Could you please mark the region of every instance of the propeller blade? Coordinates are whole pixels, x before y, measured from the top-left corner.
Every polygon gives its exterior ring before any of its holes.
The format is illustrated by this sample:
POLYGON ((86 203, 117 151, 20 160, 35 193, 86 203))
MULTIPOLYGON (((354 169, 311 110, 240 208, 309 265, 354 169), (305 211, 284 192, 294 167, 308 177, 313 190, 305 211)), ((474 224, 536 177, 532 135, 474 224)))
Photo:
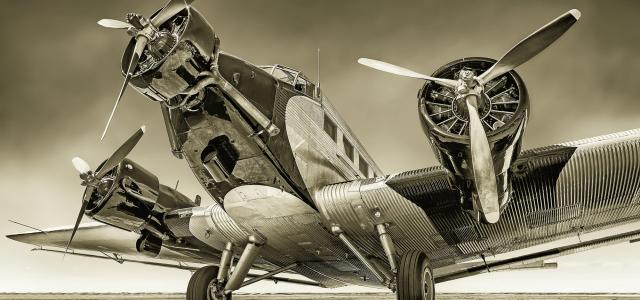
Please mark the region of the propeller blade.
POLYGON ((189 7, 194 0, 170 0, 161 11, 160 11, 151 19, 151 23, 156 27, 158 27, 175 15, 184 9, 189 7))
POLYGON ((145 48, 148 41, 147 37, 143 35, 139 35, 136 39, 136 44, 135 44, 131 59, 127 70, 127 74, 125 75, 125 79, 117 98, 107 122, 104 130, 100 139, 103 140, 107 132, 116 110, 130 80, 132 75, 145 48))
POLYGON ((118 20, 110 19, 102 19, 97 22, 98 26, 99 25, 106 28, 119 29, 127 29, 131 27, 132 27, 132 25, 126 22, 118 20))
POLYGON ((480 201, 481 209, 487 222, 492 223, 496 223, 499 219, 499 201, 497 193, 497 185, 492 156, 487 136, 479 117, 477 100, 475 96, 468 96, 466 102, 469 115, 469 125, 471 156, 472 166, 476 190, 480 201))
POLYGON ((123 161, 133 149, 142 137, 146 130, 146 126, 143 126, 137 131, 126 141, 111 155, 97 172, 96 178, 101 178, 109 171, 115 167, 123 161))
POLYGON ((580 11, 576 9, 572 9, 539 29, 518 43, 505 54, 490 68, 478 77, 479 83, 484 84, 528 61, 549 46, 561 36, 579 19, 581 15, 580 11))
POLYGON ((390 73, 402 76, 432 81, 440 85, 452 88, 454 88, 458 85, 458 81, 449 79, 437 78, 418 73, 408 69, 381 61, 365 58, 359 58, 357 63, 367 66, 371 68, 390 73))
POLYGON ((65 249, 65 253, 67 252, 72 242, 80 223, 83 217, 90 198, 93 193, 94 189, 91 185, 86 189, 84 198, 76 221, 69 240, 65 249))
POLYGON ((80 174, 84 174, 90 172, 91 170, 90 166, 89 165, 86 161, 79 157, 75 157, 72 159, 72 163, 74 167, 80 174))

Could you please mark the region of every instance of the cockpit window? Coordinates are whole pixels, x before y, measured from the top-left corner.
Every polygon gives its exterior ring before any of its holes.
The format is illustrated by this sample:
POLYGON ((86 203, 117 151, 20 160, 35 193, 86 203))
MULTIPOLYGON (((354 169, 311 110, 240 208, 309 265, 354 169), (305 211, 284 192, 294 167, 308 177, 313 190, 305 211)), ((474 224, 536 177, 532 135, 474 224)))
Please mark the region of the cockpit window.
POLYGON ((296 90, 300 91, 306 94, 307 82, 304 78, 300 77, 297 78, 294 88, 295 86, 296 90))
POLYGON ((260 66, 258 67, 262 69, 266 72, 270 74, 271 74, 275 67, 276 66, 260 66))
POLYGON ((275 68, 273 71, 272 75, 277 79, 293 85, 296 78, 296 74, 294 74, 290 71, 279 68, 275 68))
POLYGON ((269 73, 274 77, 279 80, 289 84, 294 87, 294 89, 305 94, 311 98, 320 101, 321 99, 321 92, 302 72, 280 65, 270 65, 266 66, 259 66, 264 70, 269 73))

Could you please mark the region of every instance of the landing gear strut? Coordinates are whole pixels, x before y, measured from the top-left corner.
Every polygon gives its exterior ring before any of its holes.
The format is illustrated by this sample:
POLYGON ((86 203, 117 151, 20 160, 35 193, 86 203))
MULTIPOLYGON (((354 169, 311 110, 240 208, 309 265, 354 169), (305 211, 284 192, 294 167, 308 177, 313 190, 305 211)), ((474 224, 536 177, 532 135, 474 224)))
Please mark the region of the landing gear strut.
MULTIPOLYGON (((187 293, 187 300, 230 300, 232 296, 232 292, 244 286, 259 280, 251 280, 244 282, 251 267, 257 258, 263 242, 254 236, 248 236, 248 242, 238 260, 233 272, 230 273, 233 254, 233 244, 227 243, 221 255, 220 263, 220 267, 214 266, 207 266, 200 269, 193 274, 189 282, 187 293)), ((296 264, 272 272, 269 276, 274 275, 291 268, 296 264)))
POLYGON ((432 270, 427 257, 423 252, 417 251, 407 251, 401 258, 397 278, 398 276, 397 287, 397 300, 434 300, 435 296, 434 279, 432 270))

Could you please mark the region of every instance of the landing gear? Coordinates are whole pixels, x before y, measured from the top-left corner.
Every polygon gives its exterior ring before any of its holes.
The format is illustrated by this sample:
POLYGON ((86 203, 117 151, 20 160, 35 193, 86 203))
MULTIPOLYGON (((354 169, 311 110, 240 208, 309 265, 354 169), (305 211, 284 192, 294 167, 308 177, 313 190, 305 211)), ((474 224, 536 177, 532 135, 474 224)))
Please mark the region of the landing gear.
POLYGON ((435 300, 435 286, 433 274, 428 258, 423 252, 417 251, 407 251, 401 258, 397 278, 397 300, 435 300))
MULTIPOLYGON (((216 266, 207 266, 200 269, 193 274, 189 282, 186 298, 188 300, 228 300, 232 299, 232 292, 237 290, 241 287, 268 277, 266 277, 255 280, 244 281, 251 267, 258 256, 260 248, 264 243, 254 236, 248 236, 248 242, 239 258, 234 270, 230 273, 233 254, 233 244, 227 243, 221 254, 220 267, 216 266)), ((292 265, 272 272, 271 276, 296 266, 297 264, 292 265)))
POLYGON ((192 275, 188 285, 186 296, 186 300, 231 300, 231 294, 227 295, 223 293, 217 293, 216 285, 217 285, 218 266, 206 266, 196 271, 193 275, 192 275))

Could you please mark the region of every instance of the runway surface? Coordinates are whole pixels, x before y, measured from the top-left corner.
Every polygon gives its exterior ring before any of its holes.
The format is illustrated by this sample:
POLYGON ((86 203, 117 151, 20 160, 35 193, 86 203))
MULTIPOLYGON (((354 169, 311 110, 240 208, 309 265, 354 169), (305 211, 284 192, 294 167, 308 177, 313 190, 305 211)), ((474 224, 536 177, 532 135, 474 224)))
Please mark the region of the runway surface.
MULTIPOLYGON (((501 299, 508 300, 527 300, 531 299, 538 300, 585 300, 589 299, 604 300, 640 300, 640 294, 438 294, 435 299, 442 300, 456 299, 469 300, 501 299)), ((0 300, 152 300, 173 300, 184 299, 184 294, 0 294, 0 300)), ((378 294, 242 294, 234 295, 234 300, 305 300, 318 299, 341 300, 392 300, 396 299, 393 294, 387 293, 380 293, 378 294)))

